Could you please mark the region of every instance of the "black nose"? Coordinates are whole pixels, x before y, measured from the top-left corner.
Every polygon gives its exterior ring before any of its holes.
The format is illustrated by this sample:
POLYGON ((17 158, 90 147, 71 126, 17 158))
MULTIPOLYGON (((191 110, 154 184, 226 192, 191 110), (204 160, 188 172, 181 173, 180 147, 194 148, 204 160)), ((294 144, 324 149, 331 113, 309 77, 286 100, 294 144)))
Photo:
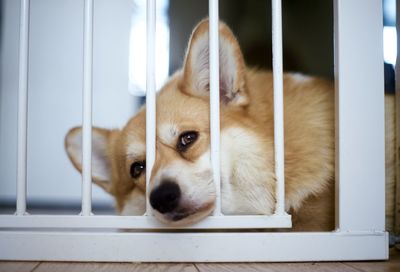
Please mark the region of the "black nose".
POLYGON ((150 193, 150 203, 153 208, 163 214, 169 212, 173 211, 174 209, 178 207, 179 201, 181 196, 181 192, 179 187, 176 183, 169 181, 164 181, 150 193))

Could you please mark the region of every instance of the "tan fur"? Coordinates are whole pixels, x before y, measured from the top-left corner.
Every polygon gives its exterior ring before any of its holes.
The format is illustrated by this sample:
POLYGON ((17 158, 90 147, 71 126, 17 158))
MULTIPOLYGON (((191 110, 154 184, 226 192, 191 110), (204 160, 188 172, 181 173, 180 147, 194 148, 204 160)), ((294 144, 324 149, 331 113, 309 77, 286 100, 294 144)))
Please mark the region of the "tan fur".
MULTIPOLYGON (((226 75, 226 82, 221 82, 228 92, 221 94, 221 154, 222 204, 223 212, 227 214, 271 214, 275 207, 275 186, 273 144, 273 82, 271 72, 246 69, 238 43, 229 28, 221 22, 220 35, 222 44, 229 52, 222 56, 228 65, 233 64, 227 71, 235 73, 226 75)), ((334 88, 332 82, 318 78, 286 73, 284 77, 285 178, 286 208, 293 216, 294 230, 334 230, 334 160, 335 156, 334 135, 334 88)), ((162 89, 157 97, 157 126, 156 159, 151 178, 151 189, 157 185, 165 178, 176 180, 188 196, 184 208, 196 212, 186 223, 192 223, 201 219, 212 211, 215 198, 214 185, 205 183, 211 181, 211 166, 208 161, 210 136, 209 131, 209 100, 207 86, 198 75, 204 72, 202 67, 195 66, 198 61, 195 46, 200 46, 208 32, 208 21, 203 21, 196 27, 191 39, 183 70, 176 73, 162 89), (185 131, 197 131, 200 137, 187 152, 177 153, 176 144, 179 134, 185 131), (197 198, 196 194, 203 196, 197 198)), ((107 188, 94 177, 94 182, 99 184, 115 197, 118 211, 124 214, 139 214, 144 212, 145 175, 141 175, 138 179, 132 179, 128 173, 132 162, 145 160, 145 152, 139 148, 145 144, 145 112, 143 107, 140 112, 130 120, 122 130, 113 130, 107 134, 107 157, 112 167, 111 179, 107 188)), ((66 136, 66 145, 70 158, 79 171, 78 155, 69 151, 68 144, 78 137, 78 129, 74 129, 66 136)), ((161 221, 173 224, 166 217, 155 213, 161 221)), ((94 134, 106 135, 103 130, 94 129, 94 134)), ((389 116, 393 111, 391 106, 389 116)))
POLYGON ((396 143, 395 132, 396 128, 395 119, 395 99, 394 95, 386 95, 385 98, 385 166, 386 164, 385 171, 386 179, 385 184, 385 188, 386 196, 385 194, 386 208, 386 229, 389 231, 394 231, 395 204, 396 180, 396 157, 395 159, 396 154, 395 149, 396 143))

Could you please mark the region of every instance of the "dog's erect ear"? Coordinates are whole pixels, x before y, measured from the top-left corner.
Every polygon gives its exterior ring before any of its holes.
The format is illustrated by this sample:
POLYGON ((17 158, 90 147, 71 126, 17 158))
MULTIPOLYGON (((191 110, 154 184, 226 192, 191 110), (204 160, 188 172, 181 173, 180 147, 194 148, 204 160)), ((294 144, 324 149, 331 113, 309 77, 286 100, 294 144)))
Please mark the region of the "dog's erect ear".
MULTIPOLYGON (((220 98, 222 103, 226 104, 242 106, 248 104, 248 99, 246 91, 245 65, 239 45, 231 30, 224 23, 219 22, 219 64, 220 86, 220 98)), ((201 96, 208 96, 210 83, 209 72, 209 20, 203 20, 197 25, 192 34, 189 44, 185 59, 183 79, 181 83, 181 87, 183 91, 192 95, 201 96)))
MULTIPOLYGON (((111 192, 111 163, 109 159, 108 150, 108 142, 110 138, 111 131, 105 129, 97 128, 93 128, 92 133, 92 176, 93 182, 101 187, 110 194, 111 192)), ((75 127, 70 130, 67 134, 65 138, 65 148, 70 159, 73 164, 78 171, 82 173, 82 131, 81 127, 75 127)))

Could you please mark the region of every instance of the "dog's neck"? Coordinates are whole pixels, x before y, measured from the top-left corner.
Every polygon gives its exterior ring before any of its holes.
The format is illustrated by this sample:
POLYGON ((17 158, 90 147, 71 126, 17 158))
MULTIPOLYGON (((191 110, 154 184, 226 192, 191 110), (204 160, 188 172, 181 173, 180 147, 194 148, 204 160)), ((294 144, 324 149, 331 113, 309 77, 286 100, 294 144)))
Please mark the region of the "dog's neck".
POLYGON ((274 211, 275 203, 274 193, 275 191, 275 180, 272 160, 271 162, 272 154, 268 154, 268 150, 273 151, 272 144, 261 140, 255 133, 247 128, 239 127, 229 127, 221 131, 221 171, 222 193, 222 210, 224 214, 270 214, 274 211))

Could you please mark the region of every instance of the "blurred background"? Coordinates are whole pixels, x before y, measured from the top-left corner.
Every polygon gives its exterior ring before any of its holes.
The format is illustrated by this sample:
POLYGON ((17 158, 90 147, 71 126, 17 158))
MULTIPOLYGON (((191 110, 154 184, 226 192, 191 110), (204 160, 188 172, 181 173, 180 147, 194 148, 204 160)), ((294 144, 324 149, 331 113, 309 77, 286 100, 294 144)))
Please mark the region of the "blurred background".
MULTIPOLYGON (((28 156, 28 212, 33 213, 78 213, 80 209, 81 177, 69 161, 64 150, 64 137, 70 128, 81 124, 82 105, 83 1, 55 0, 31 0, 29 63, 28 156)), ((146 0, 95 0, 94 29, 93 121, 95 126, 114 128, 122 127, 144 101, 142 97, 145 87, 146 28, 145 24, 146 0)), ((333 2, 314 0, 283 0, 283 56, 284 70, 301 72, 334 79, 333 2)), ((11 0, 0 0, 0 213, 11 213, 15 210, 18 77, 19 1, 11 0)), ((170 74, 181 67, 188 40, 193 27, 208 14, 208 0, 157 0, 156 69, 157 86, 161 87, 170 74)), ((270 70, 272 64, 271 27, 271 1, 249 0, 220 0, 220 18, 226 22, 237 36, 248 65, 270 70)), ((384 16, 385 73, 387 90, 394 89, 393 67, 396 57, 395 0, 383 0, 384 16)), ((98 214, 113 213, 113 200, 99 188, 93 185, 93 211, 98 214)))

